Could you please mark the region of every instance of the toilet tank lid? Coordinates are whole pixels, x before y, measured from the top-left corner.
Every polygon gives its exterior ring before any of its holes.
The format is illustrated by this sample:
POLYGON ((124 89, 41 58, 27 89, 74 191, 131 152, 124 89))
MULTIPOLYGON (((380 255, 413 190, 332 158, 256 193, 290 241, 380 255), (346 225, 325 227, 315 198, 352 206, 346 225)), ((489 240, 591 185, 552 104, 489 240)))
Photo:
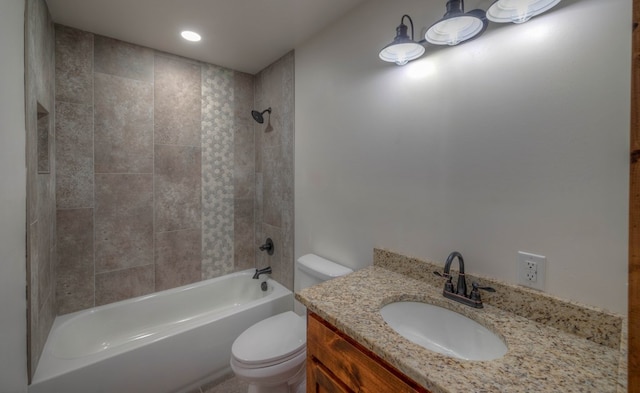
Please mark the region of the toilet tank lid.
POLYGON ((307 273, 323 280, 327 280, 353 272, 353 270, 349 268, 326 259, 314 254, 307 254, 298 258, 298 266, 307 273))

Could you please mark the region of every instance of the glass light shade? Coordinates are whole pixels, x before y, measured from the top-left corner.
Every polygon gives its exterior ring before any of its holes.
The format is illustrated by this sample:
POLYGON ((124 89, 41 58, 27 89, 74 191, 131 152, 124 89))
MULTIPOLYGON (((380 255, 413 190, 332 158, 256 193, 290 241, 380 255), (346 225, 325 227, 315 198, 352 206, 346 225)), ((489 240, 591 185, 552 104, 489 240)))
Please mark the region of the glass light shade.
POLYGON ((436 45, 455 45, 472 38, 481 33, 484 28, 484 21, 478 17, 467 14, 461 14, 461 15, 443 19, 431 26, 427 31, 424 38, 429 42, 436 45))
POLYGON ((410 61, 420 57, 424 54, 425 48, 420 44, 409 39, 404 40, 398 39, 393 42, 381 50, 379 54, 380 59, 389 62, 393 62, 399 65, 405 65, 410 61))
POLYGON ((486 15, 489 20, 499 23, 523 23, 535 16, 545 12, 558 4, 562 0, 496 0, 487 11, 486 15))
POLYGON ((384 61, 396 63, 398 65, 405 65, 410 61, 420 57, 425 52, 425 48, 420 43, 413 41, 414 33, 413 23, 410 16, 406 14, 401 17, 401 23, 396 29, 396 36, 393 42, 383 48, 379 53, 379 57, 384 61), (406 18, 411 26, 411 38, 409 38, 407 25, 403 24, 406 18))

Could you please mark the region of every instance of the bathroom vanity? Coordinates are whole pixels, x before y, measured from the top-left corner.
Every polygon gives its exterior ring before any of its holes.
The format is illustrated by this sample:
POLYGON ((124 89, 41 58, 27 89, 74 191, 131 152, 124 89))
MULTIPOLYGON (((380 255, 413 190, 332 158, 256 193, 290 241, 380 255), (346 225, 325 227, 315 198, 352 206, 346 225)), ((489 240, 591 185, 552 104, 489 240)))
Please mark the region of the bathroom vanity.
POLYGON ((307 323, 307 392, 389 392, 406 393, 429 392, 370 351, 366 349, 315 314, 309 312, 307 323))
POLYGON ((307 346, 307 392, 420 392, 443 393, 466 392, 574 392, 621 393, 627 391, 625 320, 621 316, 559 299, 542 293, 467 274, 468 279, 494 287, 498 292, 483 295, 484 309, 476 309, 445 298, 442 294, 442 279, 432 274, 434 270, 442 270, 442 266, 431 262, 421 261, 377 248, 374 252, 374 265, 346 276, 301 291, 295 295, 308 309, 307 346), (481 324, 503 340, 508 349, 504 356, 490 361, 469 361, 433 352, 402 337, 383 320, 380 310, 384 305, 401 301, 414 301, 432 304, 452 310, 481 324))

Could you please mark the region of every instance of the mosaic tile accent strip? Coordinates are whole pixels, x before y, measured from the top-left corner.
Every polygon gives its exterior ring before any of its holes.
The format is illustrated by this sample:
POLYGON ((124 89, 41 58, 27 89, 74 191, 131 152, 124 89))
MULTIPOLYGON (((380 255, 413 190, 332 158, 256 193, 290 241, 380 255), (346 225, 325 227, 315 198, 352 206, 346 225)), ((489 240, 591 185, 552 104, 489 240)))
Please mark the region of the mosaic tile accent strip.
POLYGON ((233 71, 204 63, 202 67, 202 206, 202 279, 217 277, 232 272, 234 264, 234 186, 233 182, 234 162, 234 98, 233 71))

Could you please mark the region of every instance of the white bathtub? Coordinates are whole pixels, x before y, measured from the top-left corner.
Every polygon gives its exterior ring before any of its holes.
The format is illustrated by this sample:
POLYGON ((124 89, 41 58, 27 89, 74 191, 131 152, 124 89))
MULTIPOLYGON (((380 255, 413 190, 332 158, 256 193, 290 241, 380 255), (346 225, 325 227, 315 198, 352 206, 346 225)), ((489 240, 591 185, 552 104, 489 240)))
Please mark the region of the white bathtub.
POLYGON ((267 280, 268 289, 265 293, 259 288, 264 279, 252 280, 252 269, 221 277, 95 308, 57 317, 50 332, 28 393, 146 393, 170 393, 185 391, 230 372, 229 363, 232 343, 238 335, 251 325, 270 316, 293 309, 293 293, 272 279, 267 280))

